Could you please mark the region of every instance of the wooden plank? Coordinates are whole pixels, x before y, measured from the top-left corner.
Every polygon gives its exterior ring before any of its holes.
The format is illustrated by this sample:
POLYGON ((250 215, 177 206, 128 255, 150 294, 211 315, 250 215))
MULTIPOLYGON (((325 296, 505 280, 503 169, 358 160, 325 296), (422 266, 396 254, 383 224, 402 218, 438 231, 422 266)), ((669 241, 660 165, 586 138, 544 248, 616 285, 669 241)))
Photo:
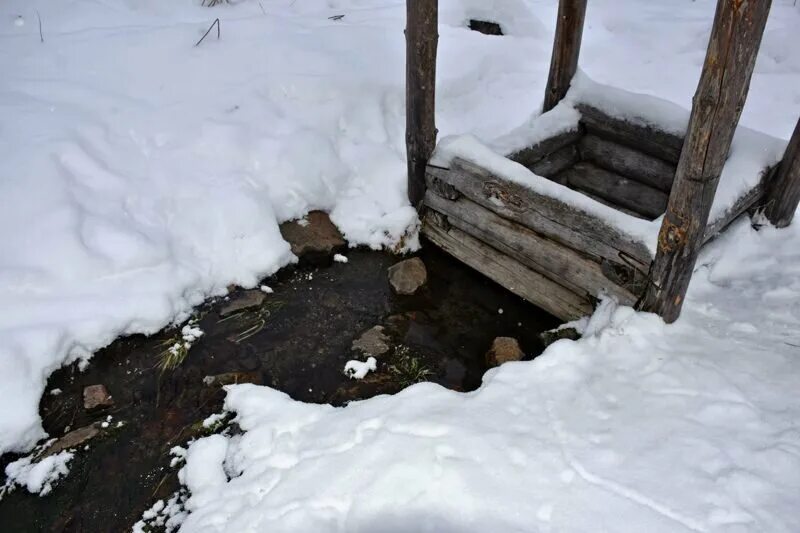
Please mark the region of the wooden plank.
POLYGON ((659 234, 657 252, 651 271, 651 281, 640 304, 641 309, 659 313, 668 324, 678 318, 698 255, 704 240, 710 212, 717 187, 746 97, 758 51, 772 0, 751 1, 747 2, 719 0, 702 73, 694 99, 688 128, 668 206, 659 234))
POLYGON ((614 172, 660 190, 668 194, 671 189, 674 178, 676 167, 656 157, 651 156, 629 147, 588 133, 580 139, 579 147, 582 158, 591 162, 598 166, 614 172))
POLYGON ((529 167, 531 171, 540 176, 546 177, 551 179, 563 171, 572 166, 579 161, 578 147, 574 144, 570 144, 544 157, 529 167))
POLYGON ((582 162, 565 171, 568 186, 587 191, 607 201, 640 214, 651 220, 661 215, 666 208, 668 197, 664 192, 598 167, 590 163, 582 162))
POLYGON ((579 103, 576 106, 582 116, 581 120, 588 132, 603 138, 611 140, 664 160, 669 163, 676 164, 680 158, 683 142, 681 137, 650 126, 639 125, 619 118, 613 117, 588 104, 579 103))
POLYGON ((564 246, 546 238, 516 223, 506 220, 473 202, 463 197, 455 201, 446 200, 428 190, 425 199, 425 206, 446 215, 451 225, 488 244, 505 254, 554 281, 580 295, 588 295, 595 299, 604 292, 613 296, 625 305, 633 305, 637 298, 628 290, 611 281, 602 270, 600 264, 564 246))
POLYGON ((776 227, 781 228, 789 226, 800 203, 800 119, 798 121, 777 172, 775 176, 768 182, 765 206, 765 213, 767 217, 776 227))
POLYGON ((407 191, 410 203, 416 207, 422 202, 425 190, 425 168, 435 148, 437 131, 435 124, 435 105, 436 59, 438 40, 438 0, 410 0, 406 2, 407 12, 406 43, 406 135, 408 186, 407 191))
POLYGON ((593 307, 592 303, 505 255, 477 239, 454 227, 446 228, 441 226, 437 218, 426 214, 423 219, 422 233, 432 242, 457 259, 491 279, 505 288, 564 321, 576 319, 591 313, 593 307))
MULTIPOLYGON (((629 215, 643 220, 648 220, 647 218, 640 214, 613 203, 600 197, 585 190, 575 189, 577 190, 586 196, 602 204, 629 215)), ((564 182, 565 185, 568 178, 565 174, 567 173, 563 173, 559 176, 563 176, 564 182)))
POLYGON ((555 152, 564 147, 575 143, 582 137, 583 133, 582 129, 578 128, 574 130, 561 133, 543 140, 535 145, 525 148, 506 157, 529 168, 550 154, 555 152))
POLYGON ((544 98, 543 113, 552 109, 563 99, 569 88, 578 66, 584 22, 587 4, 587 0, 560 0, 558 9, 556 29, 548 79, 544 98))
MULTIPOLYGON (((764 180, 757 186, 749 191, 741 198, 721 217, 714 222, 707 225, 703 238, 703 244, 714 238, 736 219, 759 204, 764 195, 764 180)), ((772 170, 765 170, 764 175, 769 175, 772 170)))
POLYGON ((619 263, 621 256, 629 258, 645 268, 649 268, 652 257, 644 244, 631 238, 597 217, 555 199, 538 193, 526 187, 501 178, 474 164, 457 158, 448 170, 428 166, 429 179, 435 177, 451 185, 469 199, 507 219, 512 220, 580 252, 619 263))

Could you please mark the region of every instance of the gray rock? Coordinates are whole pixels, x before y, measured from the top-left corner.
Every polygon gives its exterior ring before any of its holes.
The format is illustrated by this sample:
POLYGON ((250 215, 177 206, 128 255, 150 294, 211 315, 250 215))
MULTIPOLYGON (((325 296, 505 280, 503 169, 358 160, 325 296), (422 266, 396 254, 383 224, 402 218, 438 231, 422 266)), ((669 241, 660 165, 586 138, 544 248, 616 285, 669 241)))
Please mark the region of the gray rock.
POLYGON ((113 406, 114 403, 112 398, 105 386, 101 384, 86 386, 83 391, 83 396, 84 408, 88 411, 92 411, 107 408, 113 406))
POLYGON ((329 259, 335 252, 345 248, 346 242, 327 214, 321 211, 312 211, 304 219, 287 222, 280 225, 280 230, 283 237, 290 244, 292 252, 301 259, 305 259, 315 262, 325 259, 329 259))
POLYGON ((100 434, 99 424, 95 423, 88 426, 73 430, 66 434, 51 445, 39 458, 39 460, 59 453, 65 450, 77 447, 86 443, 100 434))
POLYGON ((384 332, 384 326, 377 325, 368 330, 352 343, 352 349, 360 351, 366 355, 373 356, 379 356, 384 354, 390 350, 389 338, 384 332))
POLYGON ((514 361, 520 361, 525 355, 521 349, 518 342, 515 338, 507 337, 497 337, 494 340, 490 349, 486 355, 486 364, 490 367, 495 367, 507 362, 514 361))
POLYGON ((575 328, 569 327, 568 328, 554 329, 540 333, 539 336, 544 346, 546 347, 559 340, 563 339, 578 340, 581 336, 575 328))
POLYGON ((259 290, 247 290, 238 295, 233 299, 228 302, 220 309, 219 314, 223 318, 244 310, 260 307, 266 298, 266 294, 259 290))
POLYGON ((421 259, 415 257, 410 259, 399 262, 388 269, 389 281, 395 293, 402 295, 412 295, 427 282, 427 272, 424 264, 421 259))
POLYGON ((203 383, 207 386, 212 386, 219 387, 233 384, 250 383, 259 384, 261 380, 261 376, 259 372, 229 372, 215 375, 210 375, 203 378, 203 383))

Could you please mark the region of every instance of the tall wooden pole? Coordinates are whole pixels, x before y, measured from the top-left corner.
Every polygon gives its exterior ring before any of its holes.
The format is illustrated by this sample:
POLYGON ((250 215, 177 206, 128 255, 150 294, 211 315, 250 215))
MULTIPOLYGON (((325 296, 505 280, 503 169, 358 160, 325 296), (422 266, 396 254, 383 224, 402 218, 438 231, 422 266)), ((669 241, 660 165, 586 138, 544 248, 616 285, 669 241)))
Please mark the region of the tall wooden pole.
POLYGON ((799 119, 793 133, 782 160, 775 176, 767 186, 767 192, 765 198, 765 215, 778 228, 786 227, 791 223, 800 202, 800 119, 799 119))
POLYGON ((408 178, 408 198, 413 206, 419 207, 425 193, 425 169, 435 147, 437 131, 435 124, 435 103, 436 59, 438 39, 438 0, 407 0, 406 55, 406 135, 408 178))
POLYGON ((756 58, 772 0, 718 0, 717 8, 703 69, 694 99, 688 127, 663 223, 660 230, 656 257, 650 271, 651 282, 639 304, 640 308, 660 314, 669 324, 678 318, 698 255, 717 186, 746 97, 756 58))
POLYGON ((545 94, 543 112, 547 112, 557 105, 564 97, 577 70, 587 3, 587 0, 559 0, 557 23, 548 79, 545 94))

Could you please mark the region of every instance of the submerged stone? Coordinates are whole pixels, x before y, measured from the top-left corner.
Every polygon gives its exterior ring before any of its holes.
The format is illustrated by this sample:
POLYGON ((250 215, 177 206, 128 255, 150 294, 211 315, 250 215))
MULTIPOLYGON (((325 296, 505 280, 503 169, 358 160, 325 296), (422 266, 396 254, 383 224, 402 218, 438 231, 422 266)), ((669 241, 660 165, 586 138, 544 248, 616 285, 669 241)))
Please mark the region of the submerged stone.
POLYGON ((219 314, 223 318, 244 310, 260 307, 266 298, 266 294, 260 290, 247 290, 236 296, 235 298, 228 302, 220 309, 219 314))
POLYGON ((384 354, 390 350, 389 337, 384 333, 385 327, 378 325, 368 330, 352 343, 352 349, 360 351, 366 355, 375 356, 379 356, 384 354))
POLYGON ((486 355, 486 364, 490 367, 495 367, 507 362, 514 361, 520 361, 525 355, 521 349, 517 339, 509 337, 497 337, 494 340, 490 349, 486 355))
POLYGON ((399 262, 388 269, 389 281, 395 293, 402 295, 412 295, 427 282, 427 271, 425 266, 421 259, 416 257, 399 262))
POLYGON ((112 397, 104 385, 100 384, 86 386, 83 391, 83 398, 84 408, 88 411, 93 411, 113 406, 114 404, 112 397))

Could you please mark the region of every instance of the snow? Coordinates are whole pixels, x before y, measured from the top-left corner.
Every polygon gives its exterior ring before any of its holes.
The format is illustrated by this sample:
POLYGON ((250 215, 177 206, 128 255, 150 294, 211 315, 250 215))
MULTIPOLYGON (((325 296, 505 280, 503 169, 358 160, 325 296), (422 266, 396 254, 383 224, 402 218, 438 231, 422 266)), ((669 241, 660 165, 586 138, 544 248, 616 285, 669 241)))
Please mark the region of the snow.
POLYGON ((509 363, 486 373, 481 389, 465 395, 422 382, 396 394, 353 403, 343 408, 299 403, 271 388, 248 385, 229 386, 225 408, 233 412, 245 435, 229 440, 225 464, 211 466, 234 474, 228 482, 213 485, 213 500, 188 515, 181 532, 230 531, 576 531, 797 531, 800 527, 796 504, 800 496, 800 399, 795 393, 800 374, 797 325, 800 315, 800 227, 755 230, 742 221, 705 251, 680 320, 669 327, 657 317, 604 301, 585 327, 581 341, 560 340, 534 361, 509 363))
POLYGON ((359 380, 364 378, 370 371, 374 372, 377 368, 377 360, 373 357, 369 357, 365 362, 354 360, 347 361, 343 370, 344 374, 353 379, 359 380))
POLYGON ((345 256, 341 254, 335 254, 333 258, 335 262, 342 263, 347 263, 349 259, 345 256))
POLYGON ((44 496, 50 493, 58 480, 69 473, 68 463, 74 458, 73 452, 63 451, 36 461, 32 455, 26 456, 9 463, 6 467, 5 472, 7 479, 4 490, 18 486, 24 487, 31 493, 44 496))
MULTIPOLYGON (((7 0, 0 4, 0 375, 0 452, 29 450, 44 435, 37 407, 49 374, 64 363, 81 362, 122 334, 154 333, 170 323, 181 324, 206 297, 226 295, 229 284, 250 288, 294 259, 277 226, 315 209, 326 210, 351 244, 377 247, 416 246, 416 212, 405 201, 404 124, 404 3, 385 0, 245 0, 211 9, 192 1, 124 0, 7 0), (222 35, 193 46, 218 16, 222 35), (35 21, 37 9, 43 18, 43 44, 35 21)), ((467 395, 420 383, 393 397, 380 397, 343 408, 300 404, 266 387, 231 386, 226 403, 246 433, 236 437, 214 436, 191 443, 181 479, 191 491, 184 531, 234 531, 431 530, 447 531, 726 530, 798 531, 798 491, 797 310, 800 238, 797 229, 755 231, 740 223, 704 253, 680 322, 667 328, 657 318, 604 304, 586 325, 588 336, 579 342, 559 341, 535 361, 509 364, 487 374, 483 388, 467 395)), ((489 152, 576 123, 568 105, 532 130, 529 114, 541 106, 555 23, 556 0, 441 0, 437 126, 442 137, 469 134, 489 152), (496 18, 508 36, 492 37, 465 30, 467 18, 496 18)), ((580 66, 588 79, 688 109, 696 85, 714 9, 714 1, 592 0, 589 7, 580 66)), ((775 2, 741 124, 778 139, 788 139, 800 110, 799 10, 789 2, 775 2)), ((66 455, 39 466, 17 464, 15 472, 25 485, 66 469, 66 455)), ((156 518, 173 529, 185 517, 177 494, 156 518)), ((741 181, 719 198, 725 205, 749 183, 741 181)), ((750 140, 737 138, 734 153, 746 154, 750 140)), ((751 180, 748 167, 731 177, 751 180)))

